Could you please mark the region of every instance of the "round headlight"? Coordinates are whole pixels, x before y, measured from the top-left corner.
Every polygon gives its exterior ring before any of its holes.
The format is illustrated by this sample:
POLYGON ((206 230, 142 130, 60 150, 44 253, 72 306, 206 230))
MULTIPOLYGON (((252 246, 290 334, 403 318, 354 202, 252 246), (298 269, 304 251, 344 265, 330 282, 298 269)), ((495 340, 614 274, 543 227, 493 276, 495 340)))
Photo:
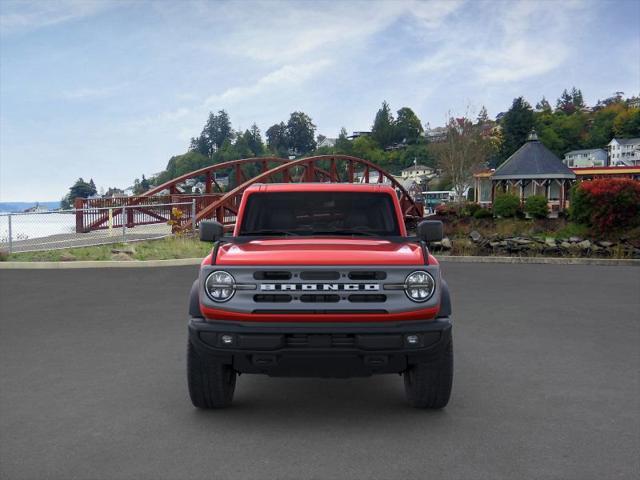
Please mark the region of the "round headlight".
POLYGON ((409 299, 416 302, 424 302, 430 299, 435 290, 435 281, 432 275, 425 271, 415 271, 407 276, 405 283, 405 292, 409 299))
POLYGON ((235 279, 228 272, 222 271, 213 271, 207 278, 205 282, 205 290, 210 299, 216 302, 225 302, 232 298, 235 292, 235 279))

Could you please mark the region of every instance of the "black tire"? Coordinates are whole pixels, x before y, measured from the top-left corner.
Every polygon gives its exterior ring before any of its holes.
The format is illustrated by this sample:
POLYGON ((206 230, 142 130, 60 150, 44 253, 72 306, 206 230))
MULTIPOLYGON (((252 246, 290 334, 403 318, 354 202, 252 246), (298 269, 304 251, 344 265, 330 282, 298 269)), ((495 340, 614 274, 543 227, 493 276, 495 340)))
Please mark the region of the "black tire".
POLYGON ((440 409, 446 406, 449 400, 452 388, 453 372, 453 354, 452 341, 445 348, 440 360, 430 363, 422 363, 414 365, 407 369, 404 373, 404 377, 405 391, 408 402, 414 407, 419 408, 440 409))
POLYGON ((189 342, 187 356, 188 385, 190 397, 192 402, 195 407, 206 409, 227 407, 231 404, 234 393, 236 381, 236 373, 231 366, 215 361, 210 361, 204 362, 198 355, 191 342, 189 342))

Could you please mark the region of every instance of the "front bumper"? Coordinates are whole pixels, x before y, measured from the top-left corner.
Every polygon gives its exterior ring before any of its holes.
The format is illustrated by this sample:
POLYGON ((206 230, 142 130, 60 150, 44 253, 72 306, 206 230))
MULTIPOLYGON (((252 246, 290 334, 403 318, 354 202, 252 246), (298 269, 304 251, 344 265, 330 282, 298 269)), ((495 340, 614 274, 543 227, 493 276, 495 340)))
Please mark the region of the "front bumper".
POLYGON ((189 338, 200 358, 227 363, 240 373, 262 373, 273 376, 324 377, 342 377, 365 376, 380 373, 400 373, 412 364, 437 362, 451 339, 452 324, 449 318, 424 321, 396 322, 387 324, 376 323, 300 323, 284 322, 280 323, 215 321, 192 317, 189 322, 189 338), (417 337, 417 342, 411 343, 408 337, 417 337))

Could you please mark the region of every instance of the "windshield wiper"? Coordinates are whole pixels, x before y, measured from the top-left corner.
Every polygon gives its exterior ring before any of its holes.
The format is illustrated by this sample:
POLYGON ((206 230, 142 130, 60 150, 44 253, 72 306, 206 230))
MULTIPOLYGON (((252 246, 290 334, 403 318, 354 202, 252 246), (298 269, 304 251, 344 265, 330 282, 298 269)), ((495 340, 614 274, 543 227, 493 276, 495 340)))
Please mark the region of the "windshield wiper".
POLYGON ((260 235, 269 236, 289 236, 289 235, 297 237, 298 233, 290 231, 285 230, 263 229, 258 230, 249 231, 245 232, 241 232, 239 236, 251 235, 262 236, 260 235))

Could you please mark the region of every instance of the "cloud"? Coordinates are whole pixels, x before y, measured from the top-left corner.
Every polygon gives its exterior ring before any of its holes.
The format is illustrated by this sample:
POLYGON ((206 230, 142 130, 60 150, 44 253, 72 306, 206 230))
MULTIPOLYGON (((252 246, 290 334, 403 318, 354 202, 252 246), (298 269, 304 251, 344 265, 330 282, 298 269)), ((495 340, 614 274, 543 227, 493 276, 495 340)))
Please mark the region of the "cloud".
POLYGON ((495 83, 516 82, 548 73, 562 66, 570 56, 571 37, 575 32, 571 25, 582 22, 577 17, 586 15, 579 0, 560 3, 540 2, 509 2, 509 7, 487 11, 493 4, 484 2, 473 4, 479 10, 472 21, 468 18, 463 18, 449 25, 436 40, 433 48, 436 52, 427 56, 410 67, 410 71, 419 72, 433 71, 442 76, 463 72, 477 82, 486 84, 495 83))
POLYGON ((250 99, 250 98, 274 89, 289 89, 303 83, 331 65, 331 61, 327 59, 324 59, 304 64, 292 65, 285 65, 263 76, 251 85, 231 87, 220 94, 212 95, 205 100, 205 105, 209 106, 222 103, 227 104, 250 99))
POLYGON ((111 0, 52 0, 46 1, 12 0, 4 0, 2 11, 0 15, 0 33, 4 35, 29 31, 95 15, 117 4, 111 0))

